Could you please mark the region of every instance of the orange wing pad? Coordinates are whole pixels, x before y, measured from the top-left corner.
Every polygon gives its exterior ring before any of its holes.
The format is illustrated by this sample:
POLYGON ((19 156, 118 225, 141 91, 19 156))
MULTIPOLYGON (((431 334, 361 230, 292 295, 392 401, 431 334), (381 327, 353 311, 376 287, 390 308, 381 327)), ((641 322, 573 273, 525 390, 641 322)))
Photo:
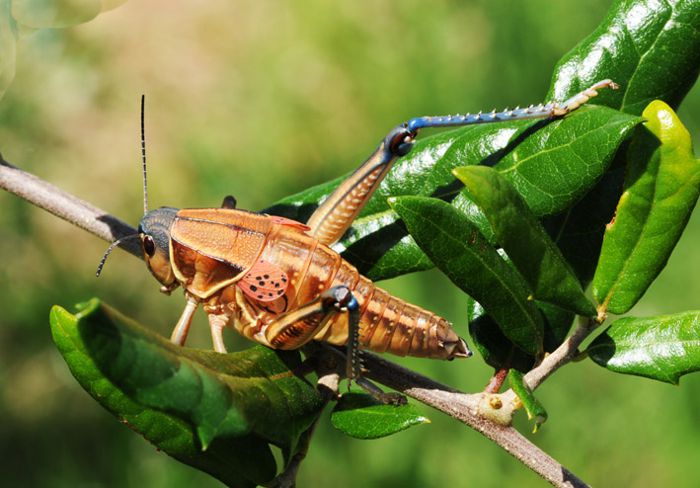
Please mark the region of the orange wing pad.
POLYGON ((241 268, 229 265, 221 262, 197 252, 171 239, 171 259, 176 277, 182 282, 185 289, 192 294, 200 298, 205 299, 221 288, 236 281, 237 276, 244 272, 241 268))
POLYGON ((243 210, 222 208, 204 208, 202 209, 182 209, 178 211, 177 216, 179 219, 208 221, 226 225, 230 225, 247 228, 251 230, 267 233, 270 227, 269 216, 243 210))
POLYGON ((271 225, 266 217, 247 212, 228 209, 186 209, 179 212, 171 228, 171 258, 175 272, 179 279, 185 282, 188 291, 204 299, 221 288, 235 281, 255 263, 263 248, 271 225))

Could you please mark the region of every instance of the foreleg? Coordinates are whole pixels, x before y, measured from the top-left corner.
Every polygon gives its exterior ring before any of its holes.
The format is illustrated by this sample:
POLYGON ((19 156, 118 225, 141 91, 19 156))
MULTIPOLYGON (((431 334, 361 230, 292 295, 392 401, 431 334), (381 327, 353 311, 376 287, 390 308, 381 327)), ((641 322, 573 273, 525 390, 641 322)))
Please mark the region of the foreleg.
POLYGON ((186 305, 171 335, 171 342, 178 345, 183 346, 185 343, 192 321, 195 312, 199 303, 195 298, 188 294, 186 294, 186 305))

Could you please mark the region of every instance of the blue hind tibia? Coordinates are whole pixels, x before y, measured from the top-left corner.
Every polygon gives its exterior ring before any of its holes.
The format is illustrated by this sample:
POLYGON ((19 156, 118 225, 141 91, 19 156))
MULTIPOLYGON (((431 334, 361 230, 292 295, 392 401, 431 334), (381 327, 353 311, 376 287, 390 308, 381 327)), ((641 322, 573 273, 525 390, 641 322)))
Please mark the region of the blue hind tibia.
POLYGON ((598 95, 598 90, 605 88, 617 89, 618 85, 611 80, 607 79, 595 84, 583 91, 578 93, 561 104, 551 103, 530 106, 524 108, 506 109, 500 112, 494 111, 488 113, 464 114, 441 116, 426 116, 413 118, 407 122, 405 126, 409 131, 414 132, 424 128, 452 127, 517 120, 559 117, 571 112, 587 102, 592 98, 598 95))

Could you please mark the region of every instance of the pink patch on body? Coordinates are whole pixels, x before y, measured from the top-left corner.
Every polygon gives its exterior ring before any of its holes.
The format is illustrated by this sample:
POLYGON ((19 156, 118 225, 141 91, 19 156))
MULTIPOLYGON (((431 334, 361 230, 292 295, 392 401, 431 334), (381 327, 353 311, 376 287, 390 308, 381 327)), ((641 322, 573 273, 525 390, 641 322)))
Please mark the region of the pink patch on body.
POLYGON ((288 278, 286 273, 276 265, 267 262, 263 260, 259 260, 244 276, 238 283, 238 285, 245 295, 250 299, 261 302, 271 302, 277 300, 285 294, 288 286, 288 278))

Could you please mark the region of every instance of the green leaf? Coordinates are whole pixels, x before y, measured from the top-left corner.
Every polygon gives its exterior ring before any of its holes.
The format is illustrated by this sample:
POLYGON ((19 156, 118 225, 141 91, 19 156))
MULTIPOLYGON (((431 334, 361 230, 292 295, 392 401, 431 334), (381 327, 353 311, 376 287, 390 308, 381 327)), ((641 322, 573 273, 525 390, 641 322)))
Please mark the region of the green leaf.
POLYGON ((506 337, 492 317, 486 314, 482 306, 470 297, 468 297, 468 310, 469 332, 475 347, 482 356, 485 362, 496 370, 507 368, 513 368, 525 372, 529 371, 535 364, 535 357, 526 353, 517 347, 506 337))
MULTIPOLYGON (((469 332, 475 347, 483 357, 485 362, 497 370, 505 368, 526 372, 532 369, 536 361, 535 357, 524 352, 507 339, 496 323, 473 298, 468 297, 467 306, 467 313, 469 325, 469 332)), ((540 309, 544 322, 544 352, 552 352, 564 341, 572 324, 575 314, 546 303, 535 301, 536 306, 540 309)))
POLYGON ((562 101, 583 89, 602 79, 609 78, 621 84, 621 90, 602 92, 596 103, 618 109, 624 112, 638 115, 653 99, 661 99, 676 108, 697 79, 700 66, 700 2, 689 0, 662 2, 655 0, 616 0, 606 18, 596 30, 558 62, 548 99, 562 101))
POLYGON ((594 188, 577 204, 569 210, 561 214, 544 219, 543 224, 567 261, 571 266, 584 287, 592 280, 602 245, 602 240, 606 225, 613 217, 616 205, 622 190, 624 175, 624 149, 618 153, 611 167, 594 188))
MULTIPOLYGON (((536 215, 541 216, 562 211, 584 195, 596 182, 605 171, 620 143, 640 119, 602 107, 585 107, 560 120, 532 122, 522 121, 467 127, 442 133, 419 140, 411 153, 397 162, 366 207, 336 248, 364 274, 375 280, 430 268, 432 264, 414 243, 385 201, 389 196, 412 195, 432 196, 448 201, 467 214, 477 213, 473 218, 483 232, 488 232, 488 225, 461 192, 463 186, 451 173, 456 167, 480 164, 493 165, 513 183, 536 215)), ((341 182, 340 178, 284 199, 264 212, 306 221, 321 200, 341 182)))
POLYGON ((361 439, 374 439, 389 436, 417 424, 430 423, 430 420, 420 414, 415 406, 411 404, 406 404, 399 406, 382 404, 369 395, 351 392, 343 395, 333 410, 331 417, 331 422, 334 427, 349 436, 361 439))
POLYGON ((207 472, 231 486, 253 486, 270 480, 275 475, 275 462, 268 443, 275 444, 287 452, 293 452, 298 438, 320 413, 322 402, 314 387, 291 371, 300 365, 298 353, 279 353, 261 346, 239 353, 223 354, 177 347, 93 298, 74 316, 58 306, 51 310, 51 323, 53 338, 71 371, 83 388, 108 410, 159 448, 180 461, 207 472))
POLYGON ((503 175, 491 168, 483 166, 472 166, 454 169, 454 173, 465 185, 470 197, 483 211, 494 231, 497 243, 503 248, 512 262, 532 288, 536 299, 555 304, 565 309, 587 316, 597 315, 595 308, 586 297, 578 280, 561 253, 523 199, 503 175))
MULTIPOLYGON (((562 101, 601 79, 612 78, 622 86, 618 91, 602 91, 593 103, 618 109, 639 116, 648 102, 660 98, 674 107, 678 105, 697 78, 700 67, 700 1, 665 2, 617 0, 606 18, 596 30, 561 59, 556 68, 548 97, 562 101)), ((547 228, 584 285, 592 279, 599 254, 605 225, 610 221, 621 192, 624 166, 624 153, 616 157, 615 166, 582 201, 563 215, 548 220, 547 228)))
POLYGON ((643 113, 647 121, 635 136, 628 151, 628 165, 624 192, 618 204, 614 220, 607 226, 600 257, 593 283, 593 293, 601 308, 618 314, 627 312, 641 297, 665 265, 684 229, 700 193, 700 164, 693 156, 690 135, 672 110, 664 102, 656 101, 651 103, 643 113))
POLYGON ((530 388, 525 384, 523 373, 516 370, 510 370, 508 377, 509 385, 513 391, 521 401, 529 419, 535 421, 532 433, 536 433, 541 425, 547 420, 548 415, 544 407, 534 395, 530 388))
POLYGON ((543 334, 543 325, 540 313, 530 298, 531 290, 522 277, 504 260, 479 231, 463 214, 448 204, 438 199, 408 196, 389 199, 392 207, 401 217, 413 237, 432 261, 461 289, 480 303, 496 321, 506 337, 526 352, 537 356, 542 352, 543 334))
POLYGON ((558 121, 544 121, 548 130, 538 131, 535 135, 524 140, 495 166, 515 187, 532 211, 539 217, 560 212, 578 200, 590 190, 606 170, 620 144, 642 119, 601 107, 587 106, 558 121))
POLYGON ((678 385, 680 376, 700 370, 700 311, 691 311, 683 313, 644 318, 625 317, 616 321, 590 344, 586 352, 598 364, 614 372, 641 376, 678 385))
POLYGON ((544 340, 545 352, 553 352, 558 346, 562 344, 571 328, 572 323, 576 315, 572 312, 560 308, 554 305, 544 302, 536 301, 536 305, 541 311, 545 321, 545 331, 544 340))

